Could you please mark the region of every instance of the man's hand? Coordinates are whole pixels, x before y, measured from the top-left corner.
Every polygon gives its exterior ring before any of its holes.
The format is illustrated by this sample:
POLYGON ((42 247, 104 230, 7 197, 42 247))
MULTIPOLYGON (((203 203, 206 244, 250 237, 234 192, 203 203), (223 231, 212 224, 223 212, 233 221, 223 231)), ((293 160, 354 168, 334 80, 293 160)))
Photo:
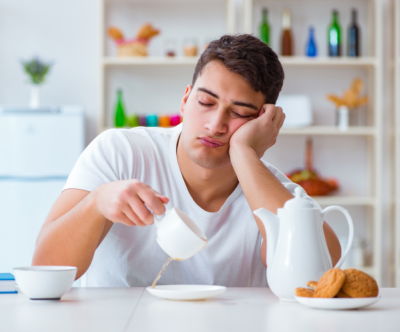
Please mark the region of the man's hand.
POLYGON ((285 119, 285 114, 283 113, 283 109, 272 104, 264 104, 262 107, 257 118, 248 122, 240 127, 232 136, 230 140, 230 149, 242 146, 248 146, 252 148, 260 158, 264 155, 265 151, 276 143, 277 137, 285 119))
POLYGON ((145 205, 146 204, 155 214, 160 215, 165 212, 165 207, 162 203, 168 203, 169 199, 158 193, 149 186, 137 180, 123 180, 121 181, 116 181, 104 184, 93 191, 98 212, 107 219, 115 223, 121 223, 130 226, 144 226, 153 224, 153 217, 151 213, 145 205))

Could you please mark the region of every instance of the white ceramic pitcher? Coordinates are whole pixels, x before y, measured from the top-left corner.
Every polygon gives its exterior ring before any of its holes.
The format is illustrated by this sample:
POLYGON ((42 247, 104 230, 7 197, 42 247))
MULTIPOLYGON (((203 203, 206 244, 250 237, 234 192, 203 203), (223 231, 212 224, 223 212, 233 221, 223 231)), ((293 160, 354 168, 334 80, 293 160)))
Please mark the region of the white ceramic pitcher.
POLYGON ((161 248, 172 258, 176 260, 185 260, 191 257, 204 248, 208 242, 206 236, 199 228, 184 212, 177 208, 173 208, 165 211, 167 212, 161 216, 153 215, 154 221, 157 228, 157 241, 161 248))
POLYGON ((349 230, 348 242, 344 253, 334 268, 340 268, 350 250, 353 238, 353 222, 347 210, 338 206, 330 206, 321 211, 319 208, 315 208, 311 200, 304 197, 305 191, 299 186, 295 191, 295 198, 287 201, 282 209, 278 209, 277 215, 263 208, 257 210, 253 212, 264 224, 267 240, 267 280, 272 292, 282 300, 287 301, 294 301, 294 292, 297 287, 306 287, 307 281, 318 281, 323 274, 333 267, 324 235, 323 228, 323 223, 327 214, 334 210, 341 211, 347 219, 349 230))

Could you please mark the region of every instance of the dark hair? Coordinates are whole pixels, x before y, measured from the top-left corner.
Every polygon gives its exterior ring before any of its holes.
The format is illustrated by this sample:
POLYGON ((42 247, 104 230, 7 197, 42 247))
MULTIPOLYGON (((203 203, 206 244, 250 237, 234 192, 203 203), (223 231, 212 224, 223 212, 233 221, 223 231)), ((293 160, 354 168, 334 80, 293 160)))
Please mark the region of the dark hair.
POLYGON ((201 56, 196 66, 192 82, 192 88, 198 77, 207 64, 212 61, 220 61, 229 71, 241 75, 250 85, 256 92, 260 91, 264 94, 266 103, 275 104, 282 87, 284 78, 284 71, 276 53, 266 44, 250 34, 239 34, 235 35, 225 35, 218 39, 211 42, 201 56))

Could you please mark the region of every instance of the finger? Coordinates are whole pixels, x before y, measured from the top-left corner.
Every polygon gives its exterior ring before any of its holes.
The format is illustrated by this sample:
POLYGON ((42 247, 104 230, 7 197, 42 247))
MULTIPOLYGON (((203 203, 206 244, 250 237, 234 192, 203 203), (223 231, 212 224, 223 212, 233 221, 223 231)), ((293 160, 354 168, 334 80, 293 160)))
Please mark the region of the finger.
POLYGON ((160 215, 164 213, 165 213, 165 207, 163 203, 153 190, 149 190, 142 190, 138 192, 138 195, 141 200, 149 206, 149 207, 156 215, 160 215))
POLYGON ((128 226, 136 226, 136 224, 131 221, 121 210, 116 216, 114 220, 111 221, 121 223, 128 226))
POLYGON ((265 109, 265 114, 262 116, 264 116, 266 121, 271 123, 276 113, 276 109, 275 105, 271 104, 267 104, 262 107, 265 109))
POLYGON ((169 198, 165 196, 164 196, 152 188, 150 187, 148 187, 155 195, 157 197, 161 200, 161 202, 165 204, 169 202, 169 198))
MULTIPOLYGON (((145 202, 141 197, 134 195, 136 196, 130 196, 127 201, 130 208, 140 220, 143 223, 149 225, 153 223, 153 219, 152 214, 144 204, 145 202)), ((136 194, 139 195, 139 192, 136 194)))
POLYGON ((283 111, 281 107, 276 107, 276 112, 272 121, 273 124, 278 127, 278 126, 280 122, 282 117, 283 111))
POLYGON ((165 197, 166 196, 156 195, 161 201, 163 204, 167 204, 169 202, 169 198, 165 197))
POLYGON ((129 204, 125 204, 127 205, 121 210, 122 212, 133 224, 142 227, 147 225, 138 217, 129 204))
POLYGON ((281 129, 284 123, 286 117, 285 113, 282 113, 282 115, 280 123, 278 125, 278 129, 281 129))

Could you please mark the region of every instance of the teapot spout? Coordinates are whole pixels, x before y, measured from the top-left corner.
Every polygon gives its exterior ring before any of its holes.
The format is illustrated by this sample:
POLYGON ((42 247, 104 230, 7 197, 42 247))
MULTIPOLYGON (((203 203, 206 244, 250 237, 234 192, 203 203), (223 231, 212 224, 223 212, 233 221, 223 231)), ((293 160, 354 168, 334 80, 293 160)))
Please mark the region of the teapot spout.
POLYGON ((267 255, 266 260, 267 266, 270 266, 272 263, 278 239, 280 225, 278 216, 264 208, 260 208, 252 212, 263 222, 265 228, 267 244, 267 255))

